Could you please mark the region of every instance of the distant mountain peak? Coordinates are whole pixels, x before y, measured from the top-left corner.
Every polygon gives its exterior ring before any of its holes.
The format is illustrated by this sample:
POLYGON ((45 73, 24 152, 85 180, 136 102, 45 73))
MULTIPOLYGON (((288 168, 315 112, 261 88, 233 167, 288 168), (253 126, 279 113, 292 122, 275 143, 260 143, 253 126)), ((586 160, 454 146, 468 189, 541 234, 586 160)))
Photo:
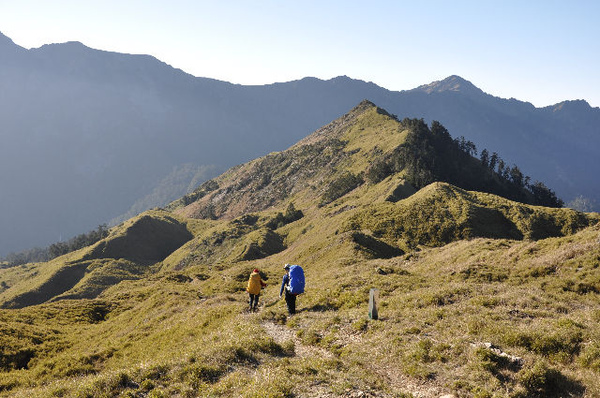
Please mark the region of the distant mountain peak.
POLYGON ((448 91, 468 93, 475 94, 483 94, 482 90, 478 88, 470 82, 456 75, 452 75, 440 81, 435 81, 431 83, 417 87, 415 90, 423 91, 429 94, 436 92, 440 93, 448 91))
POLYGON ((47 51, 52 50, 52 51, 73 52, 77 52, 89 50, 104 52, 106 51, 101 50, 95 50, 78 41, 70 41, 62 43, 57 43, 45 44, 38 48, 37 50, 43 51, 47 51))
POLYGON ((565 111, 570 110, 568 111, 576 112, 587 111, 591 109, 591 107, 587 101, 579 99, 580 100, 569 100, 563 101, 552 106, 553 112, 565 111))
POLYGON ((23 48, 14 43, 14 41, 7 36, 0 32, 0 50, 6 50, 6 49, 14 51, 23 49, 23 48))

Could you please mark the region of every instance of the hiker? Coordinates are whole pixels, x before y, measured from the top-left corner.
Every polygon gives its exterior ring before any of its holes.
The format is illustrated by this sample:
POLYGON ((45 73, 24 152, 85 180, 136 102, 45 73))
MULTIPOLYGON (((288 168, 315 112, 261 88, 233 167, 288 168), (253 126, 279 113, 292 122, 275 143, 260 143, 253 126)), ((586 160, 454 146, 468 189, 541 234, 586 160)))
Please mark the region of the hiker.
POLYGON ((248 281, 247 289, 246 289, 249 295, 249 311, 255 311, 257 310, 260 293, 262 288, 266 287, 266 283, 261 279, 258 269, 254 269, 251 274, 248 281))
POLYGON ((280 291, 279 298, 281 298, 285 290, 285 299, 289 315, 295 314, 296 299, 296 295, 291 294, 288 289, 290 280, 290 274, 289 276, 290 269, 290 265, 285 263, 284 268, 286 273, 284 274, 280 291))
POLYGON ((285 264, 284 269, 286 273, 283 278, 279 296, 280 299, 285 289, 285 298, 289 314, 292 315, 296 313, 296 296, 304 292, 305 283, 304 272, 301 266, 295 265, 285 264))

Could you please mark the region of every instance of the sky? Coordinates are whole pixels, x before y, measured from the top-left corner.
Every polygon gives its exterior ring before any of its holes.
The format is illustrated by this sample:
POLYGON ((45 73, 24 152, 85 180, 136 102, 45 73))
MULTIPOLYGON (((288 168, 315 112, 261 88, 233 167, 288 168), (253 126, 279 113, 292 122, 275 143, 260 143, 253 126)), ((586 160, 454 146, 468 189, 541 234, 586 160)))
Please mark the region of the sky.
POLYGON ((373 83, 393 91, 406 90, 457 74, 496 97, 520 99, 541 107, 567 100, 583 99, 596 107, 600 107, 600 1, 594 0, 445 0, 359 0, 168 0, 0 0, 0 31, 23 48, 36 48, 45 44, 78 41, 91 48, 133 54, 149 54, 192 75, 247 85, 259 85, 296 80, 309 76, 326 80, 343 75, 373 83))

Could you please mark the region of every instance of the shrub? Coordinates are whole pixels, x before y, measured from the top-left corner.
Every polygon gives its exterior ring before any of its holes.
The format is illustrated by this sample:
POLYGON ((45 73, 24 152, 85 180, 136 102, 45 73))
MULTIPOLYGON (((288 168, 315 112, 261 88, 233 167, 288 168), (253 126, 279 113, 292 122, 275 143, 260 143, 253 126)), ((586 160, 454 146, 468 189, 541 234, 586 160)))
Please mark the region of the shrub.
POLYGON ((205 364, 200 364, 196 363, 189 366, 181 370, 181 378, 191 385, 195 389, 199 388, 202 384, 207 383, 213 383, 217 381, 224 373, 224 369, 218 367, 212 366, 205 364))
POLYGON ((595 371, 600 371, 600 342, 596 341, 584 347, 580 355, 577 360, 578 364, 586 368, 591 369, 595 371))
POLYGON ((548 368, 546 364, 538 360, 533 366, 523 369, 518 375, 517 380, 524 388, 528 397, 547 397, 557 393, 559 388, 561 376, 560 372, 554 369, 548 368))
POLYGON ((298 220, 305 216, 301 210, 296 210, 293 204, 294 203, 290 203, 287 208, 285 214, 278 212, 274 218, 267 222, 266 227, 272 229, 276 229, 298 220))
POLYGON ((331 183, 326 191, 322 196, 320 205, 322 206, 332 202, 337 199, 343 196, 356 188, 363 183, 363 177, 355 175, 349 172, 344 172, 339 178, 335 180, 331 183))
POLYGON ((367 330, 368 326, 368 320, 365 318, 352 323, 352 329, 358 332, 363 332, 367 330))
POLYGON ((480 347, 475 351, 475 355, 479 361, 479 364, 483 369, 492 373, 496 373, 500 370, 506 368, 511 364, 507 357, 501 356, 495 353, 491 350, 484 347, 480 347))
POLYGON ((140 389, 147 392, 155 388, 155 385, 153 381, 148 379, 144 379, 140 384, 140 389))
POLYGON ((155 380, 159 380, 165 376, 168 372, 169 368, 167 365, 156 365, 151 367, 150 367, 141 371, 141 378, 144 379, 155 380))
POLYGON ((409 355, 411 359, 417 362, 425 363, 429 363, 438 361, 441 362, 445 362, 447 359, 443 352, 448 351, 449 346, 445 344, 436 344, 431 340, 426 338, 418 341, 413 350, 409 355))
POLYGON ((549 331, 538 331, 534 332, 528 331, 509 331, 504 337, 505 342, 510 345, 523 347, 537 354, 547 357, 551 357, 558 360, 568 360, 580 351, 580 344, 583 339, 581 330, 576 329, 567 325, 557 325, 555 330, 549 331))
POLYGON ((395 172, 393 168, 392 161, 387 157, 377 157, 373 162, 366 171, 365 175, 367 180, 371 183, 375 184, 381 182, 387 177, 395 172))
POLYGON ((167 397, 167 394, 162 390, 153 390, 148 394, 148 398, 163 398, 167 397))

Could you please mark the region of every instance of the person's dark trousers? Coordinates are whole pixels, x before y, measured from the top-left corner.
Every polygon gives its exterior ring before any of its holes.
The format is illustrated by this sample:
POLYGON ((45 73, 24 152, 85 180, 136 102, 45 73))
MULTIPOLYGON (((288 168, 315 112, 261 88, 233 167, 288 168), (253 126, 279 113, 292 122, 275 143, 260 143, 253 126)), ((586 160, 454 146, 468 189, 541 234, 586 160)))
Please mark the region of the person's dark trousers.
POLYGON ((256 310, 257 308, 259 299, 259 295, 249 294, 249 306, 250 310, 256 310))
POLYGON ((285 299, 287 306, 289 315, 297 313, 296 312, 296 295, 289 293, 286 289, 285 294, 285 299))

